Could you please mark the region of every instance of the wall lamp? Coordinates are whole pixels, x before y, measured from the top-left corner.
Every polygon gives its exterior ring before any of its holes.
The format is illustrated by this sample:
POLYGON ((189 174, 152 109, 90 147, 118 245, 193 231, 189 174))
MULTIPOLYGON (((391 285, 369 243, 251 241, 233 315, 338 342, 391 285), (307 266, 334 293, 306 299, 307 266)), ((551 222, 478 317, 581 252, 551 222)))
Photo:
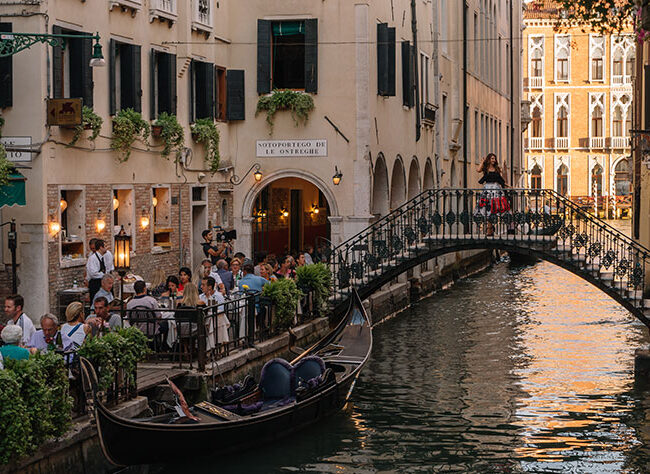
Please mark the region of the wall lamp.
POLYGON ((140 220, 140 225, 143 230, 149 227, 150 223, 150 219, 148 214, 146 208, 143 207, 142 212, 142 216, 140 220))
POLYGON ((55 214, 52 210, 50 213, 50 217, 48 226, 48 230, 51 237, 56 237, 61 230, 61 226, 57 219, 56 220, 55 214))
POLYGON ((241 184, 244 179, 254 170, 254 178, 256 182, 261 181, 263 176, 261 172, 261 165, 258 163, 254 163, 245 174, 242 178, 234 174, 230 179, 230 184, 237 185, 241 184))
POLYGON ((285 218, 289 216, 289 211, 285 208, 283 207, 281 210, 281 216, 285 218))
POLYGON ((102 218, 101 209, 98 209, 97 218, 95 222, 96 229, 98 233, 102 233, 106 226, 105 220, 102 218))
POLYGON ((335 173, 333 177, 332 176, 333 184, 337 186, 340 184, 343 174, 338 168, 339 167, 335 166, 335 173))

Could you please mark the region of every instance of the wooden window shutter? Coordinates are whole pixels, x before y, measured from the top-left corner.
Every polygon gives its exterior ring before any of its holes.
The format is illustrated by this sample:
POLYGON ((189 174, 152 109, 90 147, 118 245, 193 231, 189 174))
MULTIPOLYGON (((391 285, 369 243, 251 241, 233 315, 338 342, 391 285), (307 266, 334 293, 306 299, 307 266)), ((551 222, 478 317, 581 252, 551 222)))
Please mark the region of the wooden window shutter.
POLYGON ((93 77, 93 69, 90 65, 90 61, 92 58, 92 47, 93 49, 92 39, 87 38, 87 39, 74 40, 81 42, 81 70, 79 71, 81 74, 81 95, 83 98, 83 104, 91 108, 93 107, 93 92, 94 88, 93 77))
MULTIPOLYGON (((12 107, 13 103, 13 61, 12 56, 7 56, 9 57, 0 58, 0 108, 12 107)), ((4 33, 12 32, 12 23, 0 23, 0 32, 6 32, 4 33)))
POLYGON ((214 63, 204 63, 204 73, 206 86, 206 111, 207 117, 214 119, 215 115, 215 84, 214 63))
POLYGON ((305 92, 313 93, 317 93, 318 85, 318 19, 309 19, 305 21, 305 92))
POLYGON ((161 92, 162 84, 160 80, 162 65, 162 55, 160 59, 161 64, 158 69, 158 74, 156 68, 156 63, 158 60, 158 52, 151 48, 150 55, 150 76, 149 80, 150 88, 150 119, 156 119, 158 115, 156 105, 157 100, 156 93, 156 84, 158 87, 158 107, 162 112, 163 106, 163 98, 161 92))
POLYGON ((413 87, 413 75, 412 50, 409 41, 402 41, 402 74, 403 96, 403 105, 409 107, 409 108, 413 106, 414 99, 413 94, 414 94, 413 87))
MULTIPOLYGON (((63 98, 64 93, 63 70, 63 50, 60 46, 52 47, 53 56, 52 61, 53 79, 52 86, 53 84, 52 97, 55 98, 63 98)), ((61 27, 53 26, 53 34, 62 34, 63 30, 61 27)))
POLYGON ((378 95, 383 96, 387 96, 388 86, 388 27, 387 23, 379 23, 377 26, 377 69, 378 91, 378 95))
POLYGON ((196 119, 200 119, 209 117, 207 100, 206 89, 207 87, 205 71, 205 63, 196 60, 195 65, 195 87, 196 119))
POLYGON ((129 108, 135 109, 135 93, 133 75, 133 50, 131 45, 125 44, 119 44, 120 78, 120 102, 119 107, 121 110, 129 108))
POLYGON ((189 70, 189 122, 194 123, 196 119, 196 106, 195 102, 196 98, 195 85, 195 61, 191 59, 189 70))
POLYGON ((244 70, 227 70, 226 76, 227 102, 227 120, 245 120, 245 77, 244 70))
POLYGON ((116 65, 117 49, 118 45, 116 41, 110 38, 109 45, 109 115, 115 115, 117 111, 116 84, 116 65))
POLYGON ((258 94, 265 94, 271 92, 271 44, 272 26, 271 21, 265 20, 258 20, 258 34, 257 57, 257 90, 258 94))
POLYGON ((394 28, 387 28, 388 33, 387 56, 387 83, 386 96, 396 96, 396 29, 394 28))
POLYGON ((132 61, 133 89, 133 107, 136 112, 142 112, 142 88, 141 65, 141 46, 133 45, 129 48, 133 51, 131 57, 132 61))
POLYGON ((169 113, 176 115, 177 111, 177 81, 176 72, 177 62, 176 55, 167 54, 168 61, 167 75, 168 73, 169 97, 169 113))

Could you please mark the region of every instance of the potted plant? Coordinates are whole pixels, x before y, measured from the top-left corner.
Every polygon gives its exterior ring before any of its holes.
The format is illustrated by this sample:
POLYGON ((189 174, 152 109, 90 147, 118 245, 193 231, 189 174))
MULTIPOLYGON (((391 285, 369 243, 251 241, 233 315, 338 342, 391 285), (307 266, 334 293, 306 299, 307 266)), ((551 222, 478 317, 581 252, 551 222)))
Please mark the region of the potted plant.
POLYGON ((80 138, 83 131, 86 130, 92 130, 91 136, 87 138, 91 141, 94 141, 99 135, 104 120, 89 107, 83 105, 82 112, 82 124, 74 127, 74 133, 69 145, 72 146, 76 144, 80 138))
POLYGON ((298 303, 303 294, 292 279, 280 279, 265 285, 262 292, 262 296, 272 299, 274 309, 272 321, 272 326, 274 330, 286 330, 291 326, 296 314, 298 303))
POLYGON ((269 134, 272 135, 273 131, 275 113, 280 110, 290 110, 295 126, 303 125, 307 123, 309 117, 309 113, 314 109, 314 103, 311 95, 302 92, 290 90, 274 90, 271 94, 262 96, 259 98, 256 110, 256 116, 262 112, 266 112, 266 121, 270 128, 269 134))
POLYGON ((308 289, 314 293, 314 302, 315 306, 319 311, 324 309, 331 291, 331 272, 327 265, 320 263, 309 265, 304 265, 296 269, 297 283, 298 287, 308 289))
POLYGON ((4 145, 0 143, 0 187, 8 184, 10 175, 14 169, 14 164, 7 159, 7 154, 6 149, 4 145))
POLYGON ((130 156, 132 143, 138 138, 143 141, 147 139, 150 133, 150 125, 142 118, 141 114, 129 108, 121 110, 118 113, 113 119, 113 135, 111 143, 111 148, 117 152, 119 161, 123 162, 127 161, 130 156))
POLYGON ((156 138, 162 138, 164 145, 161 155, 167 159, 172 151, 180 152, 184 145, 184 131, 177 119, 175 115, 162 112, 152 125, 152 136, 156 138))
POLYGON ((210 171, 214 174, 218 169, 220 159, 219 146, 220 137, 219 132, 213 120, 208 118, 204 118, 202 119, 197 119, 195 123, 191 126, 192 137, 195 142, 203 144, 206 150, 205 160, 208 162, 210 171))

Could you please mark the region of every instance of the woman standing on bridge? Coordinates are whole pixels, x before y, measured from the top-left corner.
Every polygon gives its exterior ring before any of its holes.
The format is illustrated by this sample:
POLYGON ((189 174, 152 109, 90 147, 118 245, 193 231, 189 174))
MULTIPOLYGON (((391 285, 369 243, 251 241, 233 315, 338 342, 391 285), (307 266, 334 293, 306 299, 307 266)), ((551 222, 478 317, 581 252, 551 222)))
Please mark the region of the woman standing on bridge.
MULTIPOLYGON (((478 172, 484 174, 478 183, 484 185, 484 190, 479 196, 476 208, 474 214, 488 218, 493 215, 498 216, 510 211, 510 206, 502 189, 507 186, 501 171, 496 155, 490 152, 483 160, 478 168, 478 172)), ((490 236, 494 235, 494 226, 492 222, 488 221, 486 225, 486 235, 490 236)))

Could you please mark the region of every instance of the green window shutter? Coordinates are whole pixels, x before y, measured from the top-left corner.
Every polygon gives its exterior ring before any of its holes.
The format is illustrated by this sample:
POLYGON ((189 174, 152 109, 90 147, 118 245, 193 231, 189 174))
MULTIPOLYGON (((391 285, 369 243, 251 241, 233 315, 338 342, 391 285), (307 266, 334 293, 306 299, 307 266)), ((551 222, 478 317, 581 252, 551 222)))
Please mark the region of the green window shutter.
POLYGON ((227 70, 226 75, 226 81, 227 97, 226 101, 227 105, 227 120, 245 120, 245 77, 244 70, 227 70))
MULTIPOLYGON (((52 47, 53 56, 52 61, 53 80, 52 83, 53 88, 52 93, 52 98, 63 98, 64 89, 63 76, 63 50, 60 46, 52 47)), ((53 26, 52 34, 62 34, 63 30, 61 27, 53 26)))
POLYGON ((168 61, 168 65, 167 69, 169 90, 168 92, 169 102, 169 113, 176 115, 177 111, 177 81, 176 72, 177 62, 176 55, 167 54, 168 61))
POLYGON ((205 63, 196 60, 194 69, 195 79, 195 86, 196 118, 200 119, 209 117, 207 101, 206 88, 207 87, 205 71, 205 63))
POLYGON ((80 66, 81 78, 81 95, 83 99, 83 104, 91 108, 93 107, 93 92, 94 88, 93 75, 93 69, 90 65, 90 61, 92 58, 92 47, 93 49, 92 39, 85 39, 75 40, 81 42, 81 62, 80 66))
POLYGON ((158 86, 158 96, 159 98, 158 107, 162 112, 163 104, 163 97, 161 93, 161 89, 163 86, 160 79, 163 59, 161 53, 160 59, 160 63, 158 70, 158 75, 156 72, 156 63, 158 60, 158 52, 151 48, 150 55, 150 76, 149 80, 150 88, 150 119, 153 120, 157 118, 156 99, 157 101, 156 92, 156 83, 158 86))
POLYGON ((206 112, 208 117, 214 119, 215 115, 215 78, 214 63, 205 63, 204 71, 206 87, 206 112))
POLYGON ((196 119, 196 96, 195 85, 196 61, 191 60, 189 70, 189 122, 194 123, 196 119))
POLYGON ((411 46, 409 41, 402 41, 402 74, 403 96, 403 105, 409 107, 409 108, 413 106, 414 99, 413 94, 413 70, 411 46))
POLYGON ((116 84, 116 62, 118 43, 114 40, 110 38, 109 45, 109 115, 115 115, 117 111, 116 84))
POLYGON ((131 45, 132 54, 131 57, 132 61, 131 63, 133 91, 133 107, 135 111, 141 113, 142 111, 142 88, 141 65, 141 46, 131 45))
POLYGON ((387 83, 386 96, 396 96, 396 28, 387 28, 388 32, 387 57, 387 83))
POLYGON ((258 33, 257 56, 257 90, 258 94, 265 94, 271 92, 271 34, 272 32, 271 21, 265 20, 258 20, 258 33))
POLYGON ((123 110, 129 108, 135 109, 135 92, 133 76, 133 72, 134 52, 130 44, 120 44, 119 47, 120 75, 120 100, 119 109, 123 110))
MULTIPOLYGON (((0 108, 12 107, 13 103, 13 62, 12 55, 8 57, 0 58, 0 108)), ((12 23, 0 23, 0 32, 12 32, 12 23)))
POLYGON ((388 27, 387 23, 379 23, 377 26, 377 65, 378 95, 383 96, 387 96, 388 86, 388 27))
POLYGON ((309 19, 305 21, 305 92, 313 93, 317 93, 318 85, 318 19, 309 19))

